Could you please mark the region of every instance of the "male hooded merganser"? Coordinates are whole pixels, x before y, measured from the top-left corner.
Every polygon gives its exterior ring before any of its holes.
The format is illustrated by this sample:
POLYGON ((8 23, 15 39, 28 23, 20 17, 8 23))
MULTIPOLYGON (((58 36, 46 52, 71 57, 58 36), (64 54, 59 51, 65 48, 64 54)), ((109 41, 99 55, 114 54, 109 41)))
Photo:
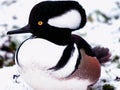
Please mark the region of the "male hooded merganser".
POLYGON ((75 1, 44 1, 34 6, 30 14, 29 21, 28 25, 18 30, 13 31, 9 31, 8 34, 30 33, 32 33, 32 37, 31 37, 23 42, 17 50, 15 56, 16 63, 21 76, 33 89, 38 90, 87 90, 88 86, 93 84, 99 79, 100 75, 100 65, 93 52, 90 45, 82 38, 79 36, 70 33, 81 28, 85 25, 86 21, 86 16, 85 11, 79 3, 75 1))

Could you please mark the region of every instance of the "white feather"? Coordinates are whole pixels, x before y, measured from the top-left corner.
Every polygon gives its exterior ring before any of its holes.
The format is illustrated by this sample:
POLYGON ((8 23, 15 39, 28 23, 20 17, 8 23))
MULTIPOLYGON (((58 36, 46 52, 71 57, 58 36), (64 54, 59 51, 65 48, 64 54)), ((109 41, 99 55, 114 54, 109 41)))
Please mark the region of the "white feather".
POLYGON ((75 70, 75 67, 79 53, 78 52, 76 44, 74 44, 74 47, 75 49, 72 56, 71 56, 69 61, 64 67, 59 70, 51 72, 51 73, 54 77, 61 78, 67 77, 69 75, 75 70))
MULTIPOLYGON (((18 71, 19 71, 21 76, 25 81, 28 85, 29 85, 35 90, 87 90, 88 85, 90 85, 91 84, 89 80, 80 80, 76 78, 71 79, 69 80, 65 80, 67 79, 60 80, 58 73, 53 73, 53 75, 46 69, 48 69, 56 65, 61 56, 63 52, 66 47, 67 46, 61 46, 55 45, 55 44, 43 39, 30 39, 23 43, 22 47, 19 49, 18 53, 18 57, 20 65, 20 67, 18 64, 18 71)), ((65 68, 59 72, 63 73, 62 74, 62 76, 66 75, 66 73, 70 73, 74 68, 72 67, 75 65, 77 56, 78 55, 78 51, 77 50, 73 51, 75 52, 70 60, 65 68), (70 66, 70 68, 66 67, 69 66, 70 66), (65 71, 65 75, 64 73, 65 71)), ((73 46, 76 48, 76 45, 73 46)))
POLYGON ((20 65, 25 66, 23 67, 28 67, 32 69, 31 67, 38 68, 50 68, 56 65, 62 55, 63 52, 66 46, 59 46, 55 44, 43 39, 38 38, 36 39, 30 39, 25 42, 24 43, 20 48, 18 52, 18 58, 20 65))
POLYGON ((79 12, 77 10, 73 9, 71 10, 70 10, 67 12, 62 14, 62 15, 54 17, 49 19, 48 22, 49 25, 61 28, 67 28, 72 29, 76 29, 80 26, 81 20, 81 16, 79 12))

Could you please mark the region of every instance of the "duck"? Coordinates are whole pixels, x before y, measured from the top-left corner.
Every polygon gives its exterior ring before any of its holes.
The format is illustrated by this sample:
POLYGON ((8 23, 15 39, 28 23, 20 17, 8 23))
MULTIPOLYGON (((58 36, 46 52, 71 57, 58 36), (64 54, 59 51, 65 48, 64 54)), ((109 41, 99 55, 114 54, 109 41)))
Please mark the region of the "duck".
POLYGON ((71 33, 84 27, 87 21, 86 18, 86 13, 83 7, 76 1, 68 0, 70 1, 43 1, 35 5, 32 9, 30 13, 29 20, 27 25, 17 30, 8 31, 7 33, 8 35, 15 34, 30 33, 33 35, 32 36, 22 42, 18 48, 15 53, 15 61, 16 65, 21 77, 22 77, 25 82, 35 90, 88 90, 88 87, 96 83, 99 79, 101 72, 100 64, 96 56, 91 47, 86 40, 85 40, 80 36, 71 33))

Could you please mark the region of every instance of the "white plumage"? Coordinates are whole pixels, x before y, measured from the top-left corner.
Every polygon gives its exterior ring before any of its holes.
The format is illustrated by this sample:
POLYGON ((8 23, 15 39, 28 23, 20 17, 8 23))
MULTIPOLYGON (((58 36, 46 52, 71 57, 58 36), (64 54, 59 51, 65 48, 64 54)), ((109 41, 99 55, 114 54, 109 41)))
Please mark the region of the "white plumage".
POLYGON ((78 59, 78 51, 76 45, 74 44, 75 49, 74 52, 69 61, 65 66, 66 67, 61 68, 61 69, 56 71, 52 70, 47 70, 50 68, 56 65, 62 55, 63 52, 66 47, 67 46, 59 46, 46 40, 38 38, 34 39, 29 39, 25 42, 22 45, 19 49, 17 54, 19 61, 18 60, 19 66, 18 64, 18 69, 21 74, 21 77, 31 86, 36 90, 80 90, 82 86, 84 88, 81 90, 86 90, 87 86, 88 85, 91 83, 87 80, 83 83, 83 82, 81 83, 82 79, 81 81, 76 78, 70 79, 71 80, 66 80, 65 77, 66 77, 72 73, 75 68, 77 57, 78 59), (32 49, 33 48, 35 49, 32 49), (75 83, 77 84, 74 84, 75 83))
POLYGON ((54 16, 56 17, 51 18, 48 20, 48 24, 50 24, 51 26, 60 27, 58 28, 63 28, 76 29, 78 28, 81 22, 81 17, 80 13, 76 10, 74 9, 72 9, 63 14, 59 16, 54 16))

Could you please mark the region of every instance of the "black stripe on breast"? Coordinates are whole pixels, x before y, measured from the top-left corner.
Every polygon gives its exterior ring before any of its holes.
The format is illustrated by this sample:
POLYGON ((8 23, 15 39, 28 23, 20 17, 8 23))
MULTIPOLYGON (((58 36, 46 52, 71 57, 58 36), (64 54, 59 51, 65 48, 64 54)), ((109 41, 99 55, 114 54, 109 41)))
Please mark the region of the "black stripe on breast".
POLYGON ((72 41, 77 44, 78 50, 83 49, 84 49, 86 54, 93 57, 95 56, 94 52, 92 51, 92 47, 86 42, 88 41, 86 41, 81 37, 77 35, 74 35, 73 33, 72 37, 72 41))
MULTIPOLYGON (((79 57, 78 55, 77 61, 75 66, 75 70, 78 69, 79 64, 80 66, 81 57, 80 50, 78 48, 79 57)), ((74 71, 73 70, 73 72, 74 72, 74 71)))
POLYGON ((80 64, 81 60, 81 56, 82 57, 80 53, 80 51, 77 46, 78 54, 79 54, 77 59, 74 71, 68 76, 67 77, 71 76, 78 68, 80 64))
POLYGON ((75 49, 74 46, 73 42, 72 44, 69 44, 65 49, 62 55, 62 56, 56 65, 57 66, 55 66, 51 68, 48 69, 50 70, 55 69, 53 70, 58 70, 62 68, 66 65, 73 53, 75 49))

